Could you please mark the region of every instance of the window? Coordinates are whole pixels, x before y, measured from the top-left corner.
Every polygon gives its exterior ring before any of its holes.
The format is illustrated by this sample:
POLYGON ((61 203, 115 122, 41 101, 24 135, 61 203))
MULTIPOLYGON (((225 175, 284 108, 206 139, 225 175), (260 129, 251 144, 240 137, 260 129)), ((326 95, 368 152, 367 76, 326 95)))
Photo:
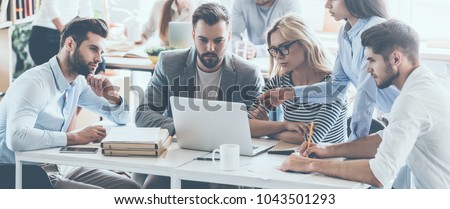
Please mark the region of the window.
MULTIPOLYGON (((446 0, 385 0, 389 16, 392 18, 398 19, 412 26, 419 34, 422 40, 426 42, 428 46, 437 47, 443 47, 450 48, 450 28, 446 26, 445 20, 450 20, 450 1, 446 0)), ((326 32, 335 31, 335 28, 343 24, 343 21, 337 22, 329 19, 330 17, 326 9, 324 8, 325 0, 320 1, 314 0, 301 0, 303 9, 302 15, 309 24, 318 32, 326 32)))

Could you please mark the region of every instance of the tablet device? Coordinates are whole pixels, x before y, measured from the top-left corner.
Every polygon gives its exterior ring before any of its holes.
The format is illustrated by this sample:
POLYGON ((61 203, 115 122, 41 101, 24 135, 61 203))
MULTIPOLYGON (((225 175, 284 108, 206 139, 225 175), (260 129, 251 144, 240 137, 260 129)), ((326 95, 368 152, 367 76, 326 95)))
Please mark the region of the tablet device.
POLYGON ((63 153, 78 153, 89 154, 93 154, 97 152, 98 150, 98 148, 92 147, 79 147, 63 146, 65 147, 61 147, 60 152, 63 153))

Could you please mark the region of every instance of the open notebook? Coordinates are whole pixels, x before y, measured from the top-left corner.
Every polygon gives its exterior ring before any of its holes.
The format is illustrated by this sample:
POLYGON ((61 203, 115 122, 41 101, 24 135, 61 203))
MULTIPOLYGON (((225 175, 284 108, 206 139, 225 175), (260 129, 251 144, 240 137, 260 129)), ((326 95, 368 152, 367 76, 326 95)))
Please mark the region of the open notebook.
POLYGON ((143 58, 147 59, 149 57, 146 51, 146 47, 148 46, 144 45, 146 44, 138 46, 124 42, 117 42, 115 43, 110 43, 107 48, 107 52, 104 53, 104 56, 109 57, 115 57, 136 58, 143 58))

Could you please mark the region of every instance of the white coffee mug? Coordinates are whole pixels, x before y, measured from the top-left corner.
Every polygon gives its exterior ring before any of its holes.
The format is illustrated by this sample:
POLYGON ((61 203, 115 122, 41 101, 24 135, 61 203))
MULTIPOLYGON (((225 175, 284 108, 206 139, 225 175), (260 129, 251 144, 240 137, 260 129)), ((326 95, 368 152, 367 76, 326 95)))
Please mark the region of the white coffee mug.
POLYGON ((220 169, 225 170, 236 170, 239 168, 240 162, 240 146, 237 144, 222 144, 221 146, 220 144, 220 149, 215 149, 212 154, 212 160, 215 166, 216 164, 217 166, 215 159, 215 155, 218 151, 220 154, 220 169))

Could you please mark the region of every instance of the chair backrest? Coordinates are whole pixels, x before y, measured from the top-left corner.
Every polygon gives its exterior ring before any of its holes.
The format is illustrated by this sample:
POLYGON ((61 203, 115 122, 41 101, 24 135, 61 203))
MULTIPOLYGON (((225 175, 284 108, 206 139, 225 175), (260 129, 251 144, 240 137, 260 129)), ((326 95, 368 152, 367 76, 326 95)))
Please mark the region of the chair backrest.
MULTIPOLYGON (((369 130, 369 134, 375 133, 379 131, 384 129, 385 127, 385 125, 380 121, 376 119, 372 119, 371 125, 369 130)), ((351 118, 350 116, 347 120, 347 135, 350 136, 351 132, 350 128, 351 118)))

